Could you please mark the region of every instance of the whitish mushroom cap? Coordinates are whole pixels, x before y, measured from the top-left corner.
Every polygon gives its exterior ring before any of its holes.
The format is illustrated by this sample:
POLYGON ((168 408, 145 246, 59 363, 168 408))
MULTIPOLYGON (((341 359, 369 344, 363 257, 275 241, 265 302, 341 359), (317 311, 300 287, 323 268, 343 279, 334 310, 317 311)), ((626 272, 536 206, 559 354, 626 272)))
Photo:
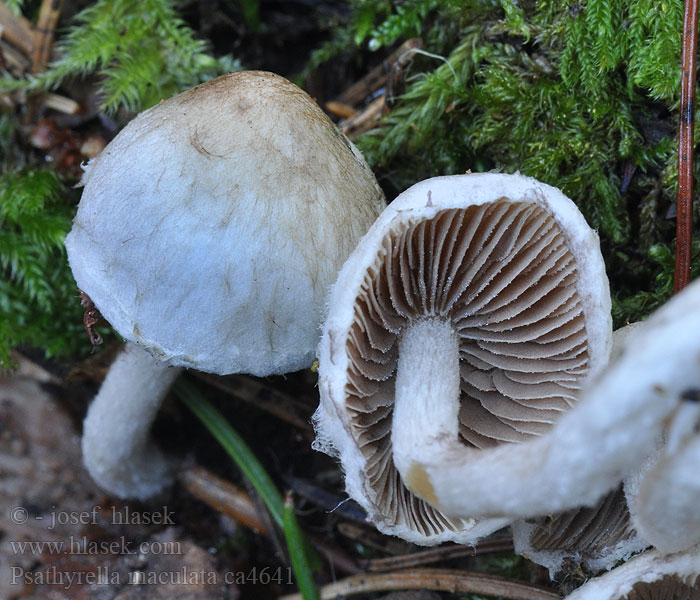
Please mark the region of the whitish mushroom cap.
POLYGON ((625 481, 625 491, 634 526, 648 543, 665 552, 680 551, 700 543, 700 480, 697 475, 700 455, 700 334, 700 281, 695 281, 632 331, 621 348, 621 360, 628 363, 627 371, 617 367, 619 389, 629 387, 628 381, 647 386, 647 394, 655 411, 662 411, 653 420, 650 414, 643 425, 645 435, 656 431, 656 443, 645 458, 625 481))
POLYGON ((264 72, 246 71, 225 75, 165 101, 137 116, 88 166, 83 181, 85 187, 73 228, 66 240, 70 264, 79 287, 89 295, 100 312, 123 337, 139 345, 165 363, 218 373, 245 372, 259 375, 290 371, 309 365, 313 359, 328 288, 349 252, 383 207, 383 196, 363 158, 306 93, 280 76, 264 72))
MULTIPOLYGON (((316 415, 319 448, 339 455, 345 474, 348 493, 362 504, 379 529, 425 545, 447 540, 471 542, 509 521, 505 519, 482 520, 450 518, 411 492, 401 478, 391 451, 398 348, 406 330, 421 322, 440 321, 456 332, 459 355, 459 407, 454 429, 465 448, 488 449, 506 442, 523 442, 548 430, 561 414, 571 407, 584 380, 607 364, 611 342, 610 298, 597 236, 585 222, 575 205, 557 189, 524 176, 489 173, 433 178, 415 185, 395 199, 363 238, 343 268, 334 287, 320 348, 320 405, 316 415)), ((414 419, 417 430, 430 425, 421 419, 414 419)), ((431 341, 425 340, 425 354, 432 355, 431 341)))
POLYGON ((656 551, 650 551, 635 557, 604 575, 590 580, 574 592, 566 597, 566 600, 700 600, 700 550, 696 547, 682 553, 666 555, 656 551))

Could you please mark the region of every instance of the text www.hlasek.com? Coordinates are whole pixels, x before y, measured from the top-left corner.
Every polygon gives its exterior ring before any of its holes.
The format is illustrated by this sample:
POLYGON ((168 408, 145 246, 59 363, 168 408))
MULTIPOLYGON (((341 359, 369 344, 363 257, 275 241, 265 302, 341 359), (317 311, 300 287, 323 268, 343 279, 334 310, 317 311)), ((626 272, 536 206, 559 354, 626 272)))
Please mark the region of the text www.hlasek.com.
POLYGON ((183 555, 180 541, 145 541, 136 543, 123 537, 109 542, 88 540, 86 536, 78 537, 70 536, 67 540, 55 541, 21 541, 17 540, 9 542, 13 554, 50 555, 64 554, 79 555, 91 555, 114 554, 128 555, 147 554, 170 555, 183 555))

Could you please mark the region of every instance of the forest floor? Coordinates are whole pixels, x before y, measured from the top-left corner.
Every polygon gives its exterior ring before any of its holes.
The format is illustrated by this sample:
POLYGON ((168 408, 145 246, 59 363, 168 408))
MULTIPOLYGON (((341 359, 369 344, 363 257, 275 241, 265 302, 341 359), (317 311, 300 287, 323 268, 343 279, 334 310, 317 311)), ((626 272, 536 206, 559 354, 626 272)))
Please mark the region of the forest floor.
MULTIPOLYGON (((31 598, 46 600, 227 599, 271 599, 294 593, 295 585, 283 539, 258 497, 208 431, 173 397, 169 398, 155 425, 156 438, 181 464, 177 482, 163 494, 146 503, 120 500, 100 492, 82 465, 80 446, 81 421, 116 346, 64 371, 65 367, 15 354, 19 367, 12 376, 0 379, 0 531, 0 599, 31 598)), ((391 590, 404 570, 421 575, 411 586, 417 589, 389 596, 395 600, 486 597, 433 592, 436 573, 462 577, 466 586, 474 573, 490 573, 523 583, 551 586, 545 570, 514 554, 507 529, 496 533, 472 548, 449 543, 429 550, 380 534, 364 521, 361 508, 345 498, 341 472, 335 461, 311 449, 313 434, 309 420, 317 402, 314 373, 308 371, 262 379, 245 376, 203 376, 192 378, 241 434, 282 490, 293 490, 299 520, 323 560, 315 578, 319 586, 345 580, 347 593, 358 587, 358 574, 370 589, 391 590)), ((531 598, 551 597, 533 585, 531 598)), ((368 592, 358 598, 385 597, 368 592)))

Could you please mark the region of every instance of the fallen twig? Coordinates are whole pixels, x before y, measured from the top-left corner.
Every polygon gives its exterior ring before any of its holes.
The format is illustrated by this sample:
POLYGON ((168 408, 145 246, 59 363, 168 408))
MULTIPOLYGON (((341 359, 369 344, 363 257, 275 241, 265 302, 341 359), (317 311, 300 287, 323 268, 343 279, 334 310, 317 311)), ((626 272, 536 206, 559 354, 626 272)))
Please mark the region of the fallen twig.
POLYGON ((217 476, 200 466, 195 466, 186 469, 180 476, 180 481, 188 492, 217 511, 232 517, 238 522, 249 528, 262 534, 266 534, 266 529, 259 517, 255 504, 251 498, 245 491, 231 483, 217 476))
MULTIPOLYGON (((320 593, 321 600, 332 600, 339 596, 346 596, 363 593, 402 590, 428 590, 458 593, 467 593, 497 596, 510 600, 559 600, 560 596, 554 592, 545 588, 519 581, 508 580, 501 577, 479 573, 442 569, 412 569, 383 574, 371 574, 355 575, 321 588, 320 593)), ((283 596, 278 600, 301 600, 301 595, 296 594, 283 596)))
POLYGON ((41 6, 37 23, 34 29, 32 48, 32 72, 37 73, 43 71, 48 63, 51 53, 56 26, 59 18, 62 6, 62 0, 43 0, 41 6))
POLYGON ((382 116, 388 112, 388 106, 393 97, 404 69, 422 45, 422 39, 413 37, 405 42, 379 65, 373 69, 362 78, 343 92, 336 100, 328 102, 325 106, 326 110, 335 116, 344 119, 339 125, 343 132, 350 137, 358 135, 374 127, 382 116), (382 88, 383 92, 362 109, 354 109, 382 88))
POLYGON ((32 49, 32 35, 31 24, 24 18, 15 16, 1 0, 0 3, 0 36, 18 50, 28 57, 31 53, 32 49))
POLYGON ((386 85, 391 70, 397 62, 402 68, 408 60, 414 56, 412 50, 423 47, 421 38, 411 38, 405 42, 379 65, 366 74, 364 77, 348 88, 336 99, 339 102, 351 106, 355 106, 364 101, 364 99, 380 88, 386 85))
POLYGON ((688 285, 690 278, 692 230, 693 178, 693 163, 694 103, 696 72, 696 55, 698 8, 698 0, 686 0, 684 8, 680 112, 678 159, 678 181, 676 237, 676 257, 674 279, 674 292, 678 292, 688 285))
POLYGON ((29 58, 16 48, 0 38, 0 69, 15 76, 19 76, 27 72, 31 65, 29 58))
POLYGON ((485 540, 474 546, 453 545, 434 548, 404 555, 378 559, 370 559, 360 564, 369 572, 384 572, 416 567, 446 560, 464 557, 470 557, 494 552, 507 551, 514 549, 511 537, 504 537, 499 539, 485 540))
POLYGON ((348 118, 342 121, 339 125, 343 133, 351 137, 358 135, 372 128, 377 125, 380 118, 389 112, 386 103, 386 96, 382 95, 371 102, 364 110, 356 112, 348 118))
POLYGON ((347 118, 357 113, 357 111, 353 107, 338 101, 330 101, 325 104, 325 109, 332 115, 339 118, 347 118))
POLYGON ((53 93, 47 93, 44 98, 44 105, 48 108, 69 115, 77 115, 80 111, 80 104, 71 98, 53 93))

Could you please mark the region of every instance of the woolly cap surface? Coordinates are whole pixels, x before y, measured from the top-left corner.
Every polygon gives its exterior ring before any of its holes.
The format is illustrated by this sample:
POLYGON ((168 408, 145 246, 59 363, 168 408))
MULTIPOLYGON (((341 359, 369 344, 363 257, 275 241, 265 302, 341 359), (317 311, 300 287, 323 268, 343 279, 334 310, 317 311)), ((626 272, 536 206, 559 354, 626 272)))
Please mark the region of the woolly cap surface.
POLYGON ((164 363, 218 373, 246 372, 258 375, 291 371, 312 363, 328 288, 344 260, 383 207, 383 195, 363 158, 306 93, 282 77, 266 72, 245 71, 222 76, 163 102, 140 114, 89 164, 83 179, 85 187, 73 228, 66 240, 70 264, 79 287, 88 294, 104 317, 125 339, 140 345, 164 363))

